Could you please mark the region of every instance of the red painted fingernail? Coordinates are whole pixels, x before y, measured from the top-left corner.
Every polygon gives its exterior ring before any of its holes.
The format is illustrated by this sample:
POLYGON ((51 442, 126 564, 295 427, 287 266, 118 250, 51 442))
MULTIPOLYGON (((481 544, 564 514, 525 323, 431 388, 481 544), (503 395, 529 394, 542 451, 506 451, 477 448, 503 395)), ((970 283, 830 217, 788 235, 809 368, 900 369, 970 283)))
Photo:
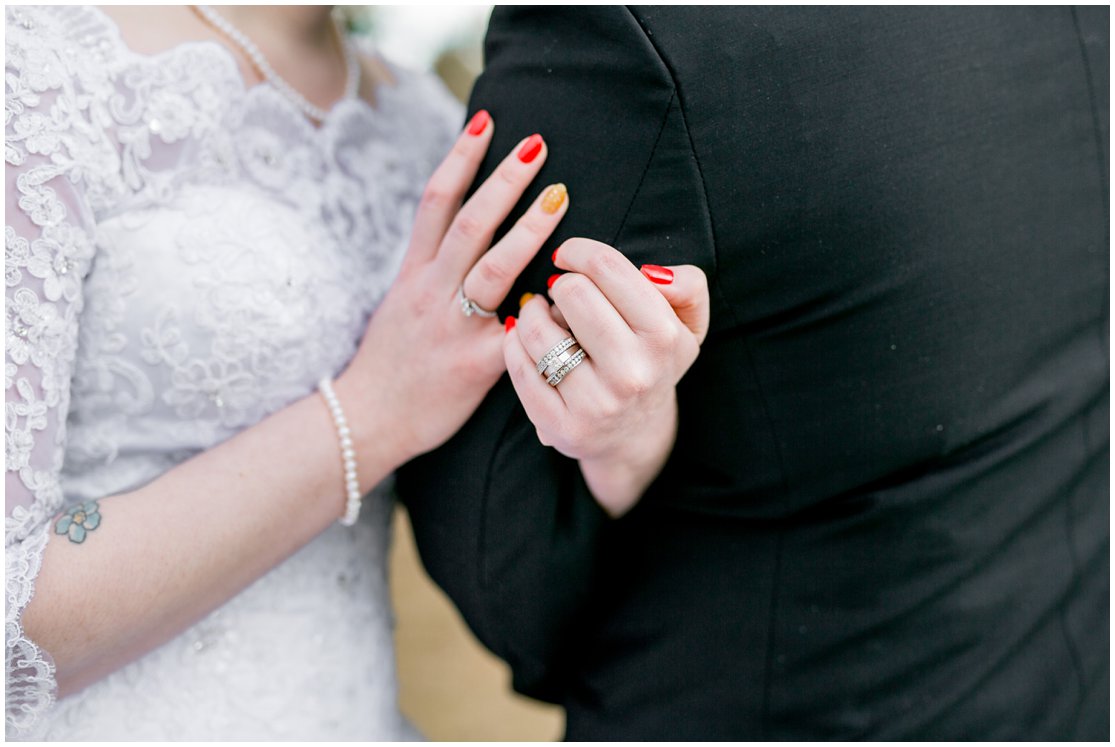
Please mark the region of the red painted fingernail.
POLYGON ((657 284, 665 285, 673 283, 674 275, 672 270, 661 266, 650 264, 646 264, 641 266, 640 270, 648 279, 657 284))
POLYGON ((555 249, 552 254, 552 262, 556 264, 557 253, 558 255, 558 249, 555 249))
POLYGON ((543 142, 541 135, 537 134, 532 134, 526 141, 520 149, 517 155, 520 161, 524 163, 531 163, 541 151, 543 142))
POLYGON ((553 274, 548 278, 547 283, 547 288, 551 288, 554 284, 561 276, 561 274, 553 274))
POLYGON ((482 109, 476 112, 468 124, 467 131, 469 135, 477 136, 484 132, 491 118, 488 112, 482 109))
POLYGON ((505 320, 505 332, 509 332, 514 329, 517 322, 516 318, 513 316, 508 316, 505 320))

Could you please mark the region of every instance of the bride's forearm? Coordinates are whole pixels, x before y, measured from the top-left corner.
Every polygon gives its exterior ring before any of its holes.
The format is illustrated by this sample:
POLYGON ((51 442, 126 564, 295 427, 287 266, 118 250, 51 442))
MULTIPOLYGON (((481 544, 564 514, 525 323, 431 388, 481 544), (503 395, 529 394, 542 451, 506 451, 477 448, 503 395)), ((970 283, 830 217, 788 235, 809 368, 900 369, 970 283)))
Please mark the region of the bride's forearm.
MULTIPOLYGON (((26 635, 54 658, 60 693, 71 693, 175 635, 296 551, 344 513, 346 488, 337 429, 323 399, 314 394, 177 467, 141 489, 99 500, 93 516, 61 517, 66 534, 56 533, 45 550, 33 597, 21 617, 26 635)), ((566 200, 555 208, 544 192, 498 243, 489 241, 536 175, 547 157, 545 143, 538 134, 525 138, 505 158, 496 172, 461 206, 491 140, 490 115, 483 113, 464 131, 430 181, 417 212, 411 242, 394 283, 370 319, 359 348, 334 388, 350 421, 362 491, 368 489, 408 459, 444 443, 468 419, 504 371, 500 348, 505 329, 496 319, 471 318, 454 296, 466 293, 479 308, 496 307, 564 214, 566 200)))
MULTIPOLYGON (((214 448, 186 461, 141 489, 98 500, 100 520, 78 543, 63 534, 55 534, 47 546, 33 598, 22 617, 26 634, 54 658, 60 694, 73 693, 175 635, 237 593, 319 534, 343 513, 345 492, 337 431, 324 401, 316 394, 299 401, 214 448)), ((404 460, 389 452, 391 428, 370 420, 375 413, 361 412, 359 471, 362 490, 376 484, 404 460)))

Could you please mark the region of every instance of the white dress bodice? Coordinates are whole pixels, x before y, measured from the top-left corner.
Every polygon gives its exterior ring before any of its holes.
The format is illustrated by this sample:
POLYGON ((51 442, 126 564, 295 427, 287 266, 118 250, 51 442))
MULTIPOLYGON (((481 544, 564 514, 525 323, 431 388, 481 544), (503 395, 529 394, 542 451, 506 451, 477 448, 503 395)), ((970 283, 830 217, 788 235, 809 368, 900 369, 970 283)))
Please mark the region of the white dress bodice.
POLYGON ((432 79, 392 67, 396 82, 378 87, 375 108, 360 100, 341 101, 317 129, 269 84, 246 89, 232 54, 215 42, 186 43, 152 57, 131 52, 108 17, 92 7, 8 8, 6 48, 6 221, 7 735, 56 739, 401 739, 412 735, 398 712, 386 568, 391 506, 387 489, 374 491, 356 528, 333 527, 216 612, 160 648, 57 704, 50 656, 25 636, 20 622, 50 533, 49 519, 65 506, 134 489, 312 391, 318 378, 342 371, 399 265, 421 188, 457 132, 461 110, 432 79))

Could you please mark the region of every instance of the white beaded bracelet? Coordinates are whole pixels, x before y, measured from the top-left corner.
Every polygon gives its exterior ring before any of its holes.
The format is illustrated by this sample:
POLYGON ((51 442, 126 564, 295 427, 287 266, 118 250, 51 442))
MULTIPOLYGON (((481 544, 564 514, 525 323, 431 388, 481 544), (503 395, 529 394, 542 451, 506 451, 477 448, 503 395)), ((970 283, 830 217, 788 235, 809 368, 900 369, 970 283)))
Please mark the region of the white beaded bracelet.
POLYGON ((355 452, 346 418, 333 388, 331 378, 325 377, 319 381, 318 388, 326 402, 331 413, 338 432, 342 456, 347 500, 345 512, 339 522, 345 526, 351 526, 355 524, 360 511, 362 498, 357 475, 355 452))

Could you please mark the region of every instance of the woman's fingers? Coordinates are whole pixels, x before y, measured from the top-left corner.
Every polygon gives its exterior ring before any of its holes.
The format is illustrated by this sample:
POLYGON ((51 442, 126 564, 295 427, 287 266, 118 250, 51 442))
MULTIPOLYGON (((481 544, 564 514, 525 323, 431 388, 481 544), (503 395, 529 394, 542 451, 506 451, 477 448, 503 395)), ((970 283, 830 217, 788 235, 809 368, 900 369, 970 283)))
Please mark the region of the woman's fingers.
MULTIPOLYGON (((630 261, 616 249, 600 242, 581 238, 573 238, 563 243, 555 253, 554 262, 558 268, 587 276, 599 289, 632 329, 638 332, 659 332, 666 325, 671 323, 673 315, 661 294, 656 292, 630 261)), ((563 313, 568 320, 570 310, 566 304, 561 304, 563 313)))
MULTIPOLYGON (((587 277, 578 273, 567 273, 558 277, 551 286, 549 293, 566 324, 581 345, 594 359, 603 376, 608 377, 627 364, 638 351, 638 337, 603 292, 587 277)), ((665 314, 673 315, 666 304, 662 304, 665 314)), ((645 280, 636 274, 637 282, 648 285, 645 280)))
POLYGON ((516 204, 545 161, 547 155, 546 146, 540 135, 535 134, 522 140, 458 211, 438 249, 437 260, 452 284, 456 286, 489 246, 494 233, 516 204))
MULTIPOLYGON (((521 342, 531 362, 531 370, 540 383, 554 396, 568 403, 575 401, 583 405, 597 398, 592 392, 603 391, 593 368, 591 354, 565 377, 560 384, 560 391, 555 387, 551 387, 536 369, 536 364, 552 349, 570 335, 569 331, 557 325, 550 314, 549 305, 542 296, 535 296, 521 308, 518 320, 510 334, 514 334, 521 342)), ((544 391, 536 387, 532 388, 538 391, 544 391)))
POLYGON ((546 188, 506 235, 480 258, 465 278, 463 285, 465 295, 486 309, 495 309, 504 299, 514 282, 561 220, 568 208, 567 188, 562 184, 555 184, 546 188))
POLYGON ((427 184, 417 211, 411 240, 406 259, 407 263, 432 260, 443 238, 477 172, 490 144, 494 131, 494 125, 487 111, 481 109, 471 119, 459 136, 452 149, 433 174, 427 184))
POLYGON ((710 304, 708 284, 706 275, 700 268, 690 265, 684 265, 668 267, 648 264, 640 268, 643 275, 649 279, 668 302, 680 320, 696 337, 698 344, 702 344, 708 332, 710 316, 710 304))

